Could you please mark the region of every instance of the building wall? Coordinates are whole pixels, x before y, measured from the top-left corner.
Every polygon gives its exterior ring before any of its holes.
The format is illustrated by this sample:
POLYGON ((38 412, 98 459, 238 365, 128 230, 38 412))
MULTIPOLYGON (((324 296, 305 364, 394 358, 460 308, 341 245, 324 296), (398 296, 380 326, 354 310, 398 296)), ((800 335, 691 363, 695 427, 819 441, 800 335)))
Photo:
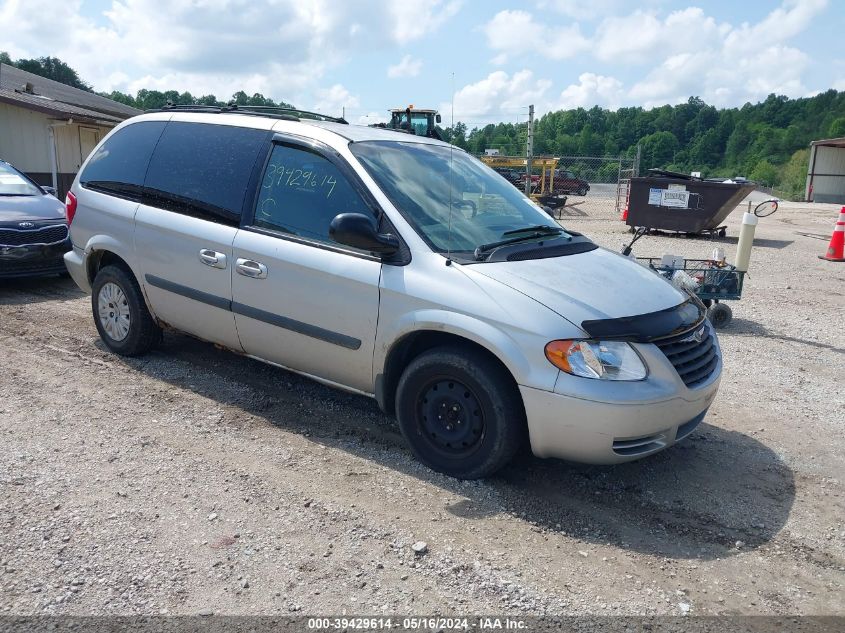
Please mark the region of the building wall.
POLYGON ((812 147, 809 164, 810 173, 808 173, 806 192, 806 199, 816 202, 838 203, 845 204, 845 148, 822 146, 817 145, 812 147), (809 191, 812 186, 812 193, 809 191))
MULTIPOLYGON (((24 172, 41 185, 52 185, 52 166, 50 154, 49 125, 63 122, 45 114, 8 104, 0 103, 0 157, 24 172)), ((59 196, 62 200, 89 151, 83 151, 81 139, 102 139, 112 127, 83 123, 73 123, 69 125, 58 125, 54 128, 55 135, 59 196), (80 128, 87 128, 92 133, 80 136, 80 128)), ((90 147, 83 148, 90 151, 90 147)))
POLYGON ((47 115, 0 102, 0 157, 24 172, 49 172, 51 168, 49 152, 49 140, 47 126, 49 122, 47 115))

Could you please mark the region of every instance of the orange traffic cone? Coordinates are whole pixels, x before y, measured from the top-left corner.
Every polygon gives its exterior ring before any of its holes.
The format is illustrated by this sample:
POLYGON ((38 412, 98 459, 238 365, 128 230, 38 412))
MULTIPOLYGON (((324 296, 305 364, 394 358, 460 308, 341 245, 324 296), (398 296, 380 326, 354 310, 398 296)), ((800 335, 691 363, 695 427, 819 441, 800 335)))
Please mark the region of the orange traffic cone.
POLYGON ((841 262, 845 261, 845 207, 842 207, 838 220, 836 224, 827 250, 825 255, 819 255, 819 258, 831 261, 841 262))
POLYGON ((627 221, 628 213, 628 206, 627 203, 623 210, 622 216, 621 217, 621 221, 625 222, 627 221))

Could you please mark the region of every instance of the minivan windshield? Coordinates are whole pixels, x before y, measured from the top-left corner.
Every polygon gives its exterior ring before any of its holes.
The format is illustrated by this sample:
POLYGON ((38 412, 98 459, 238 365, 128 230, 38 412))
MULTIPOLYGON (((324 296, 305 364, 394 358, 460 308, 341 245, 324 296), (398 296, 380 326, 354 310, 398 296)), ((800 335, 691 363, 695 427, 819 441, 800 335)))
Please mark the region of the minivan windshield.
POLYGON ((9 165, 0 161, 0 196, 28 196, 43 195, 43 192, 24 176, 9 165))
POLYGON ((439 252, 457 254, 473 260, 478 252, 502 242, 548 238, 552 235, 568 236, 554 220, 504 178, 478 160, 462 150, 444 145, 397 141, 365 141, 350 144, 350 149, 383 191, 428 243, 439 252))

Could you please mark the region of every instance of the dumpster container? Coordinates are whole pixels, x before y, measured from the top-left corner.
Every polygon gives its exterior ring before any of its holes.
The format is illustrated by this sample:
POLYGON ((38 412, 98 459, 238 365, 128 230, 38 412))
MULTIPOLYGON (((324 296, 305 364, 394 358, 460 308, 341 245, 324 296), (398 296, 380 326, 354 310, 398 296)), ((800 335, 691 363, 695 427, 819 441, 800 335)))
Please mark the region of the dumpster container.
POLYGON ((677 173, 651 169, 648 176, 631 178, 626 224, 632 227, 641 227, 693 234, 717 232, 724 237, 726 227, 721 224, 748 194, 755 190, 756 184, 752 182, 724 182, 720 180, 704 180, 677 173))

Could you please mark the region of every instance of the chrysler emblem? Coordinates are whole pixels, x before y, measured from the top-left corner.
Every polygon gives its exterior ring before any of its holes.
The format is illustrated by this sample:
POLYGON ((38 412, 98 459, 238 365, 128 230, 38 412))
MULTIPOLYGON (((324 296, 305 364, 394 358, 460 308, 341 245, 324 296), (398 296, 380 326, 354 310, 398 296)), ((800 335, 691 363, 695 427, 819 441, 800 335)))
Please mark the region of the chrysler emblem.
POLYGON ((35 227, 35 224, 32 222, 18 222, 18 227, 22 229, 30 229, 35 227))
POLYGON ((702 327, 689 336, 682 340, 681 342, 693 342, 700 343, 704 339, 705 335, 705 327, 702 327))

